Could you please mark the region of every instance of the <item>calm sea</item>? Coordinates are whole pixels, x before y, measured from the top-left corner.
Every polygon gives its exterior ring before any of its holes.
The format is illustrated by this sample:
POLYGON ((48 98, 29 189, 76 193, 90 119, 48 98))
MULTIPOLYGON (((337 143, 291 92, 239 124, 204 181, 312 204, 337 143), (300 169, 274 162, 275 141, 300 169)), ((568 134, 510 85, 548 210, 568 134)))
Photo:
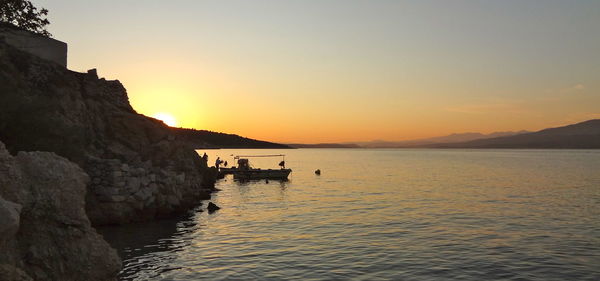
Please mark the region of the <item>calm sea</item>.
MULTIPOLYGON (((295 150, 208 150, 210 164, 219 156, 231 164, 233 155, 286 153, 286 163, 293 171, 288 182, 264 181, 241 183, 227 178, 216 183, 220 190, 211 200, 223 208, 211 215, 202 210, 207 204, 182 218, 101 230, 124 258, 124 269, 121 275, 124 280, 449 280, 600 280, 600 150, 475 150, 393 149, 299 149, 295 150), (321 169, 321 176, 314 175, 315 169, 321 169)), ((252 159, 256 167, 276 167, 279 158, 252 159)))

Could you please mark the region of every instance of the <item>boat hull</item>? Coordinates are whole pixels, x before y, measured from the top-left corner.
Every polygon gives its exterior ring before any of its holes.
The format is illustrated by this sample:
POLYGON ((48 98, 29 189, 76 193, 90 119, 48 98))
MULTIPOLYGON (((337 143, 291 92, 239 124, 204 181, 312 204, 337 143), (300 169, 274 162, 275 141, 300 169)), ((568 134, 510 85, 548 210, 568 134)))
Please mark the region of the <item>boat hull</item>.
POLYGON ((283 180, 287 179, 290 173, 291 173, 291 169, 257 169, 243 170, 228 168, 224 169, 221 169, 220 172, 223 175, 228 174, 232 174, 235 179, 247 180, 260 179, 276 179, 283 180))

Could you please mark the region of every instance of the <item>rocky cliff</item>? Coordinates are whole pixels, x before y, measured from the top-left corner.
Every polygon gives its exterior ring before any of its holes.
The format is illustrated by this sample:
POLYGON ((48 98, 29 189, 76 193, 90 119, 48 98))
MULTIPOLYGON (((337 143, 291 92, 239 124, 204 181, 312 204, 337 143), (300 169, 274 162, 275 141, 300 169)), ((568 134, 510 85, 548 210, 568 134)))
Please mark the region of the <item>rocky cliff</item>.
POLYGON ((162 122, 136 113, 130 106, 125 88, 119 81, 109 81, 98 78, 96 72, 81 73, 70 71, 58 65, 20 51, 0 42, 0 138, 12 154, 22 151, 50 151, 66 158, 80 166, 90 178, 87 186, 86 211, 93 224, 117 224, 168 216, 186 210, 195 205, 202 199, 208 199, 214 185, 215 174, 190 146, 162 122))
POLYGON ((116 253, 91 226, 85 211, 85 203, 86 185, 89 181, 89 177, 79 166, 53 153, 45 152, 20 152, 13 158, 0 141, 0 280, 114 280, 120 268, 120 261, 116 253))

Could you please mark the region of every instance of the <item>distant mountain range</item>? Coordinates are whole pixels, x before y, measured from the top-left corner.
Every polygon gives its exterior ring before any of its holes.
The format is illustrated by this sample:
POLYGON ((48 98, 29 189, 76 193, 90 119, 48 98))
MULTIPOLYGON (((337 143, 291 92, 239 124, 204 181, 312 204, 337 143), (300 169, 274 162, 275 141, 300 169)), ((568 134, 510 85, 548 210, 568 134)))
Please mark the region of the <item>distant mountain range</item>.
POLYGON ((429 147, 442 148, 551 148, 594 149, 600 148, 600 119, 595 119, 575 124, 561 127, 545 129, 540 131, 509 136, 481 139, 456 143, 443 143, 430 145, 429 147))
POLYGON ((361 147, 368 148, 396 148, 419 147, 442 143, 454 143, 463 142, 481 139, 516 135, 518 134, 527 133, 527 131, 520 131, 518 132, 495 132, 490 134, 472 133, 473 132, 465 133, 457 133, 445 136, 411 140, 403 141, 386 141, 378 140, 367 142, 356 142, 355 144, 361 147))
POLYGON ((289 144, 289 146, 297 148, 563 148, 586 149, 600 148, 600 119, 596 119, 561 127, 545 129, 537 132, 520 131, 514 132, 497 132, 489 134, 473 133, 462 133, 430 138, 402 141, 388 141, 378 140, 367 142, 337 143, 305 144, 289 144))
POLYGON ((453 143, 503 136, 509 136, 523 133, 527 133, 527 131, 521 131, 519 132, 495 132, 490 134, 472 133, 457 133, 445 136, 402 141, 395 141, 375 140, 367 142, 328 143, 306 144, 286 144, 294 148, 403 148, 426 147, 429 145, 453 143))
POLYGON ((362 148, 362 147, 356 144, 333 143, 332 143, 320 143, 316 144, 286 144, 289 146, 295 148, 362 148))

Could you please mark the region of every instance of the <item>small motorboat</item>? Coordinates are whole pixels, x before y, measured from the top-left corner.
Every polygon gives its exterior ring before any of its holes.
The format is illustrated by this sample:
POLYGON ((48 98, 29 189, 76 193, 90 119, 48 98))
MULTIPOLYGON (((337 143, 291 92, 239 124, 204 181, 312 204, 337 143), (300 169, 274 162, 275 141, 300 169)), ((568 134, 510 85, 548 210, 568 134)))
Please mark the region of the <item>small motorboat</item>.
POLYGON ((221 176, 229 174, 233 175, 234 179, 245 180, 271 179, 276 180, 287 180, 289 175, 292 170, 288 168, 285 168, 285 155, 279 154, 281 155, 255 155, 235 156, 234 159, 237 160, 238 167, 223 168, 219 168, 219 172, 221 176), (266 169, 254 168, 252 167, 248 158, 252 158, 253 157, 283 157, 283 160, 279 163, 280 169, 266 169))

